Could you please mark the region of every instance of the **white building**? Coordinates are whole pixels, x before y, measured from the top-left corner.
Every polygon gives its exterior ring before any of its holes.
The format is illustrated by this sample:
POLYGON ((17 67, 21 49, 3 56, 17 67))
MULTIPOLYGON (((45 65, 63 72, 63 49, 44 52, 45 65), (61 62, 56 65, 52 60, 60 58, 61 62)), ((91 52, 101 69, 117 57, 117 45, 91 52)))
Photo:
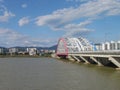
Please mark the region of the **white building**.
POLYGON ((110 42, 105 42, 104 45, 104 50, 110 50, 110 42))
POLYGON ((30 56, 33 56, 37 54, 37 48, 27 48, 27 52, 28 52, 30 56))
POLYGON ((18 48, 9 48, 9 53, 11 54, 15 53, 13 54, 18 53, 18 48))
POLYGON ((110 41, 112 42, 107 42, 100 44, 95 44, 97 51, 104 50, 102 51, 106 50, 104 51, 109 50, 120 50, 120 41, 114 42, 116 41, 110 41))
POLYGON ((117 50, 117 42, 111 41, 110 44, 110 50, 117 50))

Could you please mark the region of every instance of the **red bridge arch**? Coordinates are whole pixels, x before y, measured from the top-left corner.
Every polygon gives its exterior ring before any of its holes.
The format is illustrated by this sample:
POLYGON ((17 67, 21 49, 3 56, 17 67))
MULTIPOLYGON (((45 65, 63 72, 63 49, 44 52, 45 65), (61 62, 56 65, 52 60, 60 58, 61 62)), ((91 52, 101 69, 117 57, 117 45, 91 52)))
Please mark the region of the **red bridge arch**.
POLYGON ((57 51, 56 50, 56 55, 60 57, 66 57, 68 54, 68 50, 66 40, 64 38, 60 38, 58 42, 57 51))

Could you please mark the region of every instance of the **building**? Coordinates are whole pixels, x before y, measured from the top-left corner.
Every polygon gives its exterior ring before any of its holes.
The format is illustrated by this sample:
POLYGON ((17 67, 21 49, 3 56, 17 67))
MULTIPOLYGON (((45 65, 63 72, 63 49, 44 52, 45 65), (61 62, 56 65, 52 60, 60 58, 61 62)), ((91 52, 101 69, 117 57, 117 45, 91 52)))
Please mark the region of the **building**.
POLYGON ((110 45, 109 48, 110 46, 110 50, 117 50, 117 42, 111 41, 109 45, 110 45))
POLYGON ((98 43, 94 45, 96 49, 96 51, 101 51, 102 49, 102 44, 100 43, 98 43))
POLYGON ((117 50, 120 50, 120 41, 117 41, 117 50))
POLYGON ((102 44, 102 49, 105 50, 110 50, 110 42, 106 42, 102 44))
POLYGON ((6 48, 0 47, 0 54, 2 55, 6 53, 6 48))
POLYGON ((32 56, 37 55, 37 48, 27 48, 27 51, 31 57, 32 56))
POLYGON ((97 50, 97 51, 101 51, 102 49, 102 51, 111 50, 120 50, 120 41, 110 41, 112 42, 107 42, 99 44, 95 44, 95 46, 97 50))
POLYGON ((9 53, 10 55, 17 54, 18 54, 18 50, 19 52, 18 48, 12 47, 14 48, 9 48, 9 53))

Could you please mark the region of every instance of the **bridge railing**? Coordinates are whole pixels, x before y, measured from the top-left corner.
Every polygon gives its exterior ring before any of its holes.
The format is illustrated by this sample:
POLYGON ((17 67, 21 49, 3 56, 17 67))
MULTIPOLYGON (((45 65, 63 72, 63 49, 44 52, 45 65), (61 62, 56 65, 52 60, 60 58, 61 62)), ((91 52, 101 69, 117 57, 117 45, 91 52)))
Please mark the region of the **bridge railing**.
POLYGON ((103 51, 83 51, 75 53, 67 53, 70 54, 109 54, 116 55, 120 55, 120 50, 105 50, 103 51))

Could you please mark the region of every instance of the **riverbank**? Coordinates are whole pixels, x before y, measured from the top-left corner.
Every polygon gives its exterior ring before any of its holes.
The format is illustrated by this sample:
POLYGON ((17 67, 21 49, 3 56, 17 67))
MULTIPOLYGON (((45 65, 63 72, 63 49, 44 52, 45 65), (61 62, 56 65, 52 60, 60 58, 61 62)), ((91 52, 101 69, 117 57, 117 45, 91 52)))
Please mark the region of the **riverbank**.
POLYGON ((31 55, 33 56, 27 55, 0 55, 0 58, 8 58, 15 57, 22 58, 26 57, 35 58, 47 57, 51 57, 51 54, 45 54, 41 55, 31 55))

